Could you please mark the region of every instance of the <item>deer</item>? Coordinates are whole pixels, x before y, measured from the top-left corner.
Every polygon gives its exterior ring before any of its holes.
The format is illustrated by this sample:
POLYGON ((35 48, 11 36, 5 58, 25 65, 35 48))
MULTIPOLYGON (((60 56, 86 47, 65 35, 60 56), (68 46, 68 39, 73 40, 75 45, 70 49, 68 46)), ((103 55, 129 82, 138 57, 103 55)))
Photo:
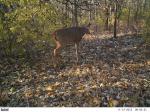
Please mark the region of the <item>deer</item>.
POLYGON ((90 23, 85 27, 78 27, 80 26, 73 27, 63 28, 55 30, 52 34, 52 36, 56 44, 56 47, 53 52, 53 56, 56 57, 58 54, 59 49, 63 47, 64 47, 69 44, 74 44, 75 46, 75 48, 76 52, 75 50, 76 58, 76 62, 77 64, 79 60, 78 55, 78 47, 80 42, 84 36, 84 35, 88 34, 86 35, 90 35, 90 37, 92 37, 92 33, 91 35, 89 28, 91 24, 90 23))

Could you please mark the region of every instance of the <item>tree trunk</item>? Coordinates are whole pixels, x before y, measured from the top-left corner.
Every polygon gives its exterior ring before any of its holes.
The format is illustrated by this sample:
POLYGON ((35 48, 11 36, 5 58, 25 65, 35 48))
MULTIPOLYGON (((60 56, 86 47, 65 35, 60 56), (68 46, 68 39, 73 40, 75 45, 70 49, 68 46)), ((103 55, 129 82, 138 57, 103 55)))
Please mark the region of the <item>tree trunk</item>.
POLYGON ((115 3, 115 12, 114 17, 115 15, 114 20, 114 38, 117 38, 117 11, 118 11, 117 7, 117 3, 115 3))
POLYGON ((67 0, 65 6, 66 12, 65 10, 66 14, 64 15, 66 15, 66 19, 68 19, 68 14, 69 16, 68 11, 68 2, 67 0))
POLYGON ((105 26, 105 30, 109 30, 109 10, 107 6, 106 11, 106 17, 105 26))
POLYGON ((92 21, 92 14, 91 7, 90 5, 89 17, 89 21, 92 21))
POLYGON ((139 8, 139 0, 137 0, 136 9, 136 11, 134 17, 135 24, 137 25, 138 21, 139 8))
POLYGON ((131 9, 129 7, 129 10, 127 22, 127 28, 129 28, 130 22, 130 17, 131 9))
POLYGON ((78 26, 78 11, 77 0, 74 0, 74 9, 73 22, 73 26, 78 26))
POLYGON ((105 30, 109 30, 109 7, 107 1, 105 0, 105 15, 106 19, 105 24, 105 30))
POLYGON ((117 38, 117 19, 115 15, 114 26, 114 38, 117 38))

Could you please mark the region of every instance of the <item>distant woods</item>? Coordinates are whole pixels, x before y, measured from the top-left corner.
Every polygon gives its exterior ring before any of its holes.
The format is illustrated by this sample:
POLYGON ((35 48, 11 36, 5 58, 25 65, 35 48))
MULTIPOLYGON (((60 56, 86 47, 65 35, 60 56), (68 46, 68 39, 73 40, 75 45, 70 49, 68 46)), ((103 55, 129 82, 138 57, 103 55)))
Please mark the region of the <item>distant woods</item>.
POLYGON ((18 56, 23 55, 30 56, 34 52, 36 52, 41 49, 47 45, 52 44, 51 36, 51 32, 58 28, 74 26, 81 26, 90 23, 92 24, 92 31, 96 34, 107 32, 113 34, 116 39, 118 33, 126 33, 130 32, 135 33, 142 33, 144 38, 149 41, 150 23, 150 0, 0 0, 0 57, 9 56, 18 56))

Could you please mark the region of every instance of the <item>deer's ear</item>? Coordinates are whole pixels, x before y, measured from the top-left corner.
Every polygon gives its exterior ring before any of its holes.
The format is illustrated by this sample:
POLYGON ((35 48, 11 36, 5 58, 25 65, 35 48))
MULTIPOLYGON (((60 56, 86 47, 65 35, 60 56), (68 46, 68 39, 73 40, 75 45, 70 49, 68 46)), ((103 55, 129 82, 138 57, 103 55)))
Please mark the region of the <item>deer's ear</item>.
POLYGON ((87 28, 90 28, 91 24, 89 21, 89 25, 88 23, 87 28))

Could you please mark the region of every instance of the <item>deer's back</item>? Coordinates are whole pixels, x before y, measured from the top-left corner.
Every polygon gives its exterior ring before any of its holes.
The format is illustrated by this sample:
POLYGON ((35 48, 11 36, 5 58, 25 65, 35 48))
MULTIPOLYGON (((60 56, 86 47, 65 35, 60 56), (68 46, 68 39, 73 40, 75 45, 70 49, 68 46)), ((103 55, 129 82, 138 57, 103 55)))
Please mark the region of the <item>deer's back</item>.
POLYGON ((56 32, 56 40, 58 41, 63 45, 65 45, 69 43, 76 43, 80 42, 85 33, 84 30, 85 32, 85 28, 83 27, 70 27, 72 28, 68 28, 56 30, 55 34, 56 32))

